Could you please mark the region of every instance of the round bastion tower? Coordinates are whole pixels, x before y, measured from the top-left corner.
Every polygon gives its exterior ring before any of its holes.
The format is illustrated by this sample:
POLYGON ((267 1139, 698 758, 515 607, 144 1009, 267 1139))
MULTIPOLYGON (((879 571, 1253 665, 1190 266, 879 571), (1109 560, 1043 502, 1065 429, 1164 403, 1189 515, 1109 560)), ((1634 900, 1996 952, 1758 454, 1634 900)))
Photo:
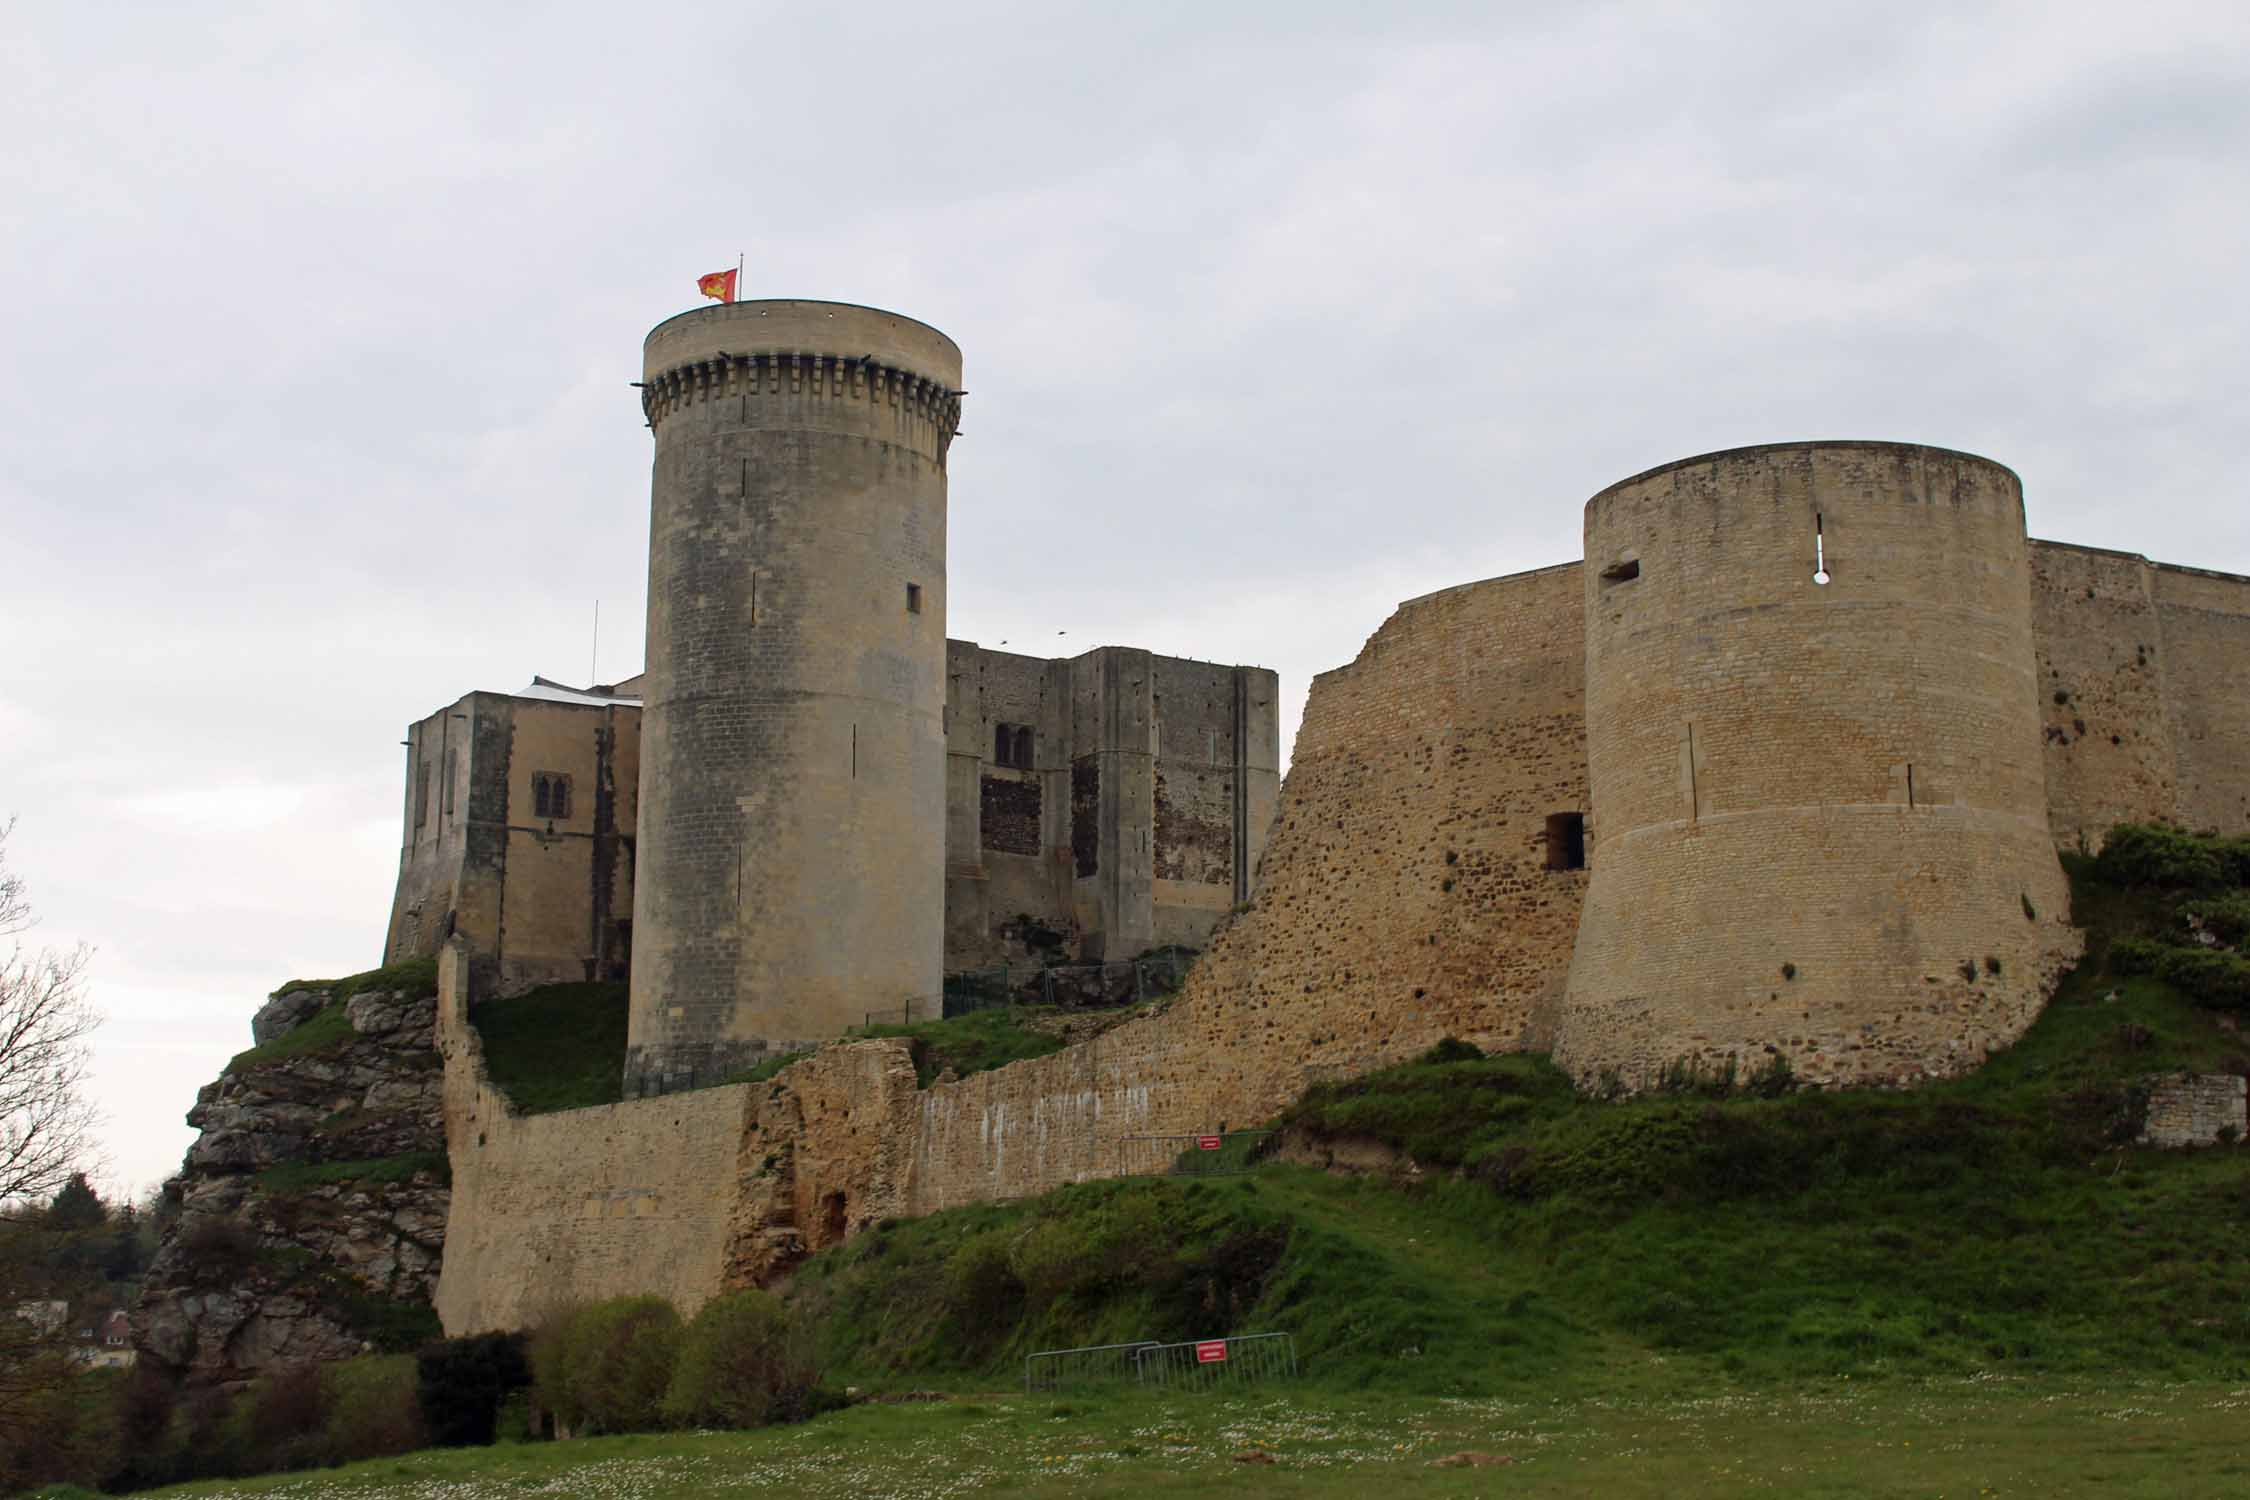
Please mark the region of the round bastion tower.
POLYGON ((646 670, 626 1090, 630 1096, 705 1082, 778 1051, 833 1037, 875 1009, 896 1008, 940 994, 943 954, 946 457, 960 410, 961 352, 946 335, 903 316, 848 304, 776 299, 705 307, 661 322, 645 340, 643 405, 654 439, 646 670))
POLYGON ((1681 460, 1601 491, 1585 507, 1586 711, 1592 817, 1589 882, 1557 1036, 1556 1059, 1581 1080, 1647 1087, 1674 1066, 1754 1073, 1782 1058, 1805 1081, 1881 1083, 1962 1072, 2022 1033, 2079 943, 2048 825, 2021 487, 2011 470, 1972 455, 1905 444, 1826 441, 1750 448, 1681 460))

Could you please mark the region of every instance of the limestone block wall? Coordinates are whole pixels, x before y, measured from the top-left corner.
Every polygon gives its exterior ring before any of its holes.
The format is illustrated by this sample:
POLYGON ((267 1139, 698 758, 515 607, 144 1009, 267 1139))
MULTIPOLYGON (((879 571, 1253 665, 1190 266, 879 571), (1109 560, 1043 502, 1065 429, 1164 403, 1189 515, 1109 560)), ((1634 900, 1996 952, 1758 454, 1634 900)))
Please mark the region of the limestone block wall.
POLYGON ((444 1040, 455 1213, 437 1300, 449 1333, 518 1325, 545 1301, 654 1289, 690 1308, 723 1286, 761 1283, 873 1221, 1141 1169, 1151 1154, 1126 1138, 1249 1126, 1319 1082, 1409 1058, 1450 1034, 1502 1049, 1523 1044, 1564 979, 1585 872, 1547 869, 1546 818, 1585 806, 1584 742, 1579 729, 1582 646, 1575 565, 1445 591, 1401 606, 1352 664, 1315 682, 1252 904, 1219 930, 1172 1007, 1053 1055, 919 1090, 905 1045, 878 1041, 825 1048, 768 1080, 548 1116, 515 1118, 484 1079, 466 1011, 465 971, 448 966, 444 1040))
POLYGON ((650 333, 644 351, 644 407, 655 435, 639 851, 628 1088, 664 1090, 733 1070, 766 1050, 834 1037, 870 1010, 939 993, 944 946, 946 457, 959 414, 960 351, 944 334, 898 315, 840 304, 772 301, 727 304, 671 318, 650 333))
POLYGON ((2182 1074, 2152 1077, 2142 1141, 2162 1147, 2186 1147, 2242 1142, 2250 1116, 2250 1081, 2237 1074, 2182 1074))
POLYGON ((474 1028, 468 1024, 469 966, 458 943, 441 952, 437 1038, 444 1061, 446 1139, 454 1186, 435 1304, 449 1334, 524 1327, 563 1302, 654 1292, 690 1311, 720 1288, 733 1229, 734 1183, 753 1101, 751 1084, 547 1115, 520 1116, 486 1077, 474 1028))
POLYGON ((640 713, 630 706, 571 704, 477 691, 410 727, 400 873, 384 950, 385 964, 435 954, 451 935, 465 939, 484 993, 512 993, 547 983, 623 976, 628 962, 640 713), (540 814, 532 792, 535 776, 561 778, 570 788, 564 813, 540 814))
POLYGON ((2152 568, 2154 598, 2161 625, 2167 713, 2177 759, 2178 821, 2188 827, 2238 833, 2250 830, 2250 689, 2250 579, 2159 563, 2152 568))
POLYGON ((2031 547, 2034 616, 2051 827, 2059 846, 2097 848, 2106 830, 2117 822, 2158 820, 2231 832, 2250 830, 2250 697, 2241 690, 2242 673, 2250 669, 2250 579, 2150 562, 2139 555, 2036 541, 2031 547))
POLYGON ((1100 647, 1074 658, 1046 660, 948 642, 947 968, 1034 962, 1056 954, 1024 942, 1025 920, 1063 939, 1066 958, 1131 958, 1160 943, 1201 947, 1221 917, 1247 894, 1274 815, 1279 778, 1278 679, 1270 670, 1165 657, 1130 648, 1100 647), (996 736, 1004 730, 1015 750, 1003 757, 996 736), (1030 764, 1020 763, 1027 730, 1030 764))
POLYGON ((1971 456, 1897 443, 1811 443, 1740 450, 1683 461, 1624 481, 1590 500, 1586 517, 1587 721, 1595 827, 1591 878, 1555 1054, 1581 1080, 1613 1071, 1628 1085, 1646 1085, 1674 1062, 1753 1069, 1778 1054, 1810 1081, 1896 1084, 1965 1070, 2027 1027, 2078 942, 2049 832, 2021 487, 2006 468, 1971 456))

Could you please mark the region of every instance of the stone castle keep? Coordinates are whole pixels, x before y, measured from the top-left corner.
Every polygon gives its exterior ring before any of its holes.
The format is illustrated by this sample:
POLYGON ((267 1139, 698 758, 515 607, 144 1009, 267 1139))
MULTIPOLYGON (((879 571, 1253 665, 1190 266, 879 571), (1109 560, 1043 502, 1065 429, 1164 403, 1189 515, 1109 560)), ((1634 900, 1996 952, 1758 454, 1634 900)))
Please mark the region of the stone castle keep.
POLYGON ((2018 478, 1987 459, 1902 443, 1792 443, 1689 458, 1619 482, 1585 505, 1585 561, 1451 588, 1402 604, 1351 663, 1316 678, 1279 793, 1273 674, 1112 649, 1049 663, 944 638, 945 457, 958 411, 960 351, 934 329, 867 308, 773 301, 704 309, 660 324, 646 343, 644 408, 656 442, 647 676, 612 688, 470 695, 410 731, 405 850, 387 957, 437 951, 453 1199, 437 1302, 449 1332, 519 1325, 540 1300, 654 1290, 690 1306, 725 1286, 769 1281, 872 1221, 1131 1170, 1124 1139, 1255 1124, 1316 1082, 1394 1063, 1451 1034, 1491 1049, 1543 1049, 1580 1079, 1645 1086, 1675 1064, 1756 1068, 1778 1056, 1809 1083, 1901 1085, 1965 1070, 2022 1033, 2079 947, 2057 853, 2126 818, 2250 829, 2250 580, 2027 538, 2018 478), (1167 941, 1205 948, 1176 1000, 1062 1052, 922 1088, 903 1041, 824 1045, 764 1083, 702 1086, 770 1050, 831 1041, 870 1010, 935 996, 944 970, 1024 954, 1029 924, 1063 931, 1076 952, 1122 958, 1167 941), (469 1005, 489 994, 630 970, 626 1103, 524 1118, 485 1079, 469 1005))

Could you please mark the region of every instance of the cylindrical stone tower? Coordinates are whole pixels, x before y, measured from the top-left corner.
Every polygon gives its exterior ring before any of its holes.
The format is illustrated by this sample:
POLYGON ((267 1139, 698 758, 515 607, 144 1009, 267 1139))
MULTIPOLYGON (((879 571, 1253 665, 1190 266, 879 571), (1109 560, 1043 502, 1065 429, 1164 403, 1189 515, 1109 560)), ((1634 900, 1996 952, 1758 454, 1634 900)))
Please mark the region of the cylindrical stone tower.
POLYGON ((1778 1055, 1804 1080, 1892 1083, 1961 1071, 2022 1033, 2076 947, 2065 882, 2048 831, 2021 485, 2009 469, 1971 455, 1905 444, 1833 442, 1758 447, 1693 458, 1630 478, 1594 496, 1585 509, 1586 704, 1591 804, 1590 877, 1557 1040, 1556 1059, 1585 1082, 1611 1073, 1629 1088, 1650 1085, 1674 1065, 1754 1073, 1778 1055))
POLYGON ((791 300, 734 303, 686 313, 657 325, 644 344, 644 408, 655 442, 627 1093, 656 1092, 714 1078, 779 1050, 832 1037, 874 1010, 938 1002, 943 956, 946 457, 959 413, 961 353, 948 337, 914 320, 856 305, 791 300))

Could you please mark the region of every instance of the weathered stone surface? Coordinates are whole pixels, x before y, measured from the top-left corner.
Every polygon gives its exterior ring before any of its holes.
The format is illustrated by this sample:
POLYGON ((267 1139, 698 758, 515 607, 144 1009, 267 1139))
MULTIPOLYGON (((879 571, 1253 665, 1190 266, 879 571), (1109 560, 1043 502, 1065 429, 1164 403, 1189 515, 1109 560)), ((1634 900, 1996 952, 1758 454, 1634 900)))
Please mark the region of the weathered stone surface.
POLYGON ((274 994, 252 1018, 253 1039, 256 1045, 264 1045, 289 1032, 319 1010, 327 1002, 328 992, 315 989, 291 989, 274 994))
POLYGON ((2237 1074, 2181 1074, 2159 1075, 2149 1080, 2149 1102, 2141 1141, 2161 1147, 2194 1147, 2243 1142, 2250 1119, 2250 1081, 2237 1074))
MULTIPOLYGON (((232 1069, 201 1090, 187 1120, 202 1131, 166 1192, 175 1214, 146 1281, 135 1315, 136 1340, 145 1358, 197 1381, 236 1382, 278 1365, 349 1357, 367 1347, 345 1304, 356 1297, 428 1304, 442 1253, 451 1190, 435 1166, 402 1181, 269 1182, 260 1175, 276 1167, 361 1162, 443 1151, 443 1082, 431 1029, 431 998, 384 991, 361 994, 345 1003, 353 1034, 336 1048, 232 1069)), ((266 1041, 308 1020, 314 1010, 275 1011, 271 1001, 260 1013, 266 1041)), ((323 990, 289 993, 330 1000, 323 990)))

